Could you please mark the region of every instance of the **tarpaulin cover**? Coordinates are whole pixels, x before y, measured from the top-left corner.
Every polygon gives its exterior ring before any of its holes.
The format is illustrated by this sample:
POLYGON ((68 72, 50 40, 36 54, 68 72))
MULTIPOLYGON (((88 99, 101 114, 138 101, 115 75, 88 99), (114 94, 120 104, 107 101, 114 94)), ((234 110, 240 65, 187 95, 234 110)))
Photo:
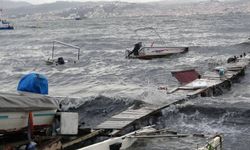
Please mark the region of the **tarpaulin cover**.
POLYGON ((35 73, 31 73, 29 74, 28 74, 21 78, 21 80, 19 82, 17 89, 18 91, 22 91, 34 93, 44 94, 48 94, 48 82, 47 78, 43 75, 35 73))
POLYGON ((172 72, 172 75, 182 84, 186 84, 191 82, 195 80, 199 77, 199 74, 193 69, 189 70, 176 71, 172 72))
POLYGON ((47 110, 58 109, 59 107, 59 102, 53 98, 45 95, 36 94, 32 93, 24 93, 26 92, 18 93, 12 93, 14 94, 6 93, 1 93, 0 91, 0 112, 10 112, 29 111, 34 111, 47 110))

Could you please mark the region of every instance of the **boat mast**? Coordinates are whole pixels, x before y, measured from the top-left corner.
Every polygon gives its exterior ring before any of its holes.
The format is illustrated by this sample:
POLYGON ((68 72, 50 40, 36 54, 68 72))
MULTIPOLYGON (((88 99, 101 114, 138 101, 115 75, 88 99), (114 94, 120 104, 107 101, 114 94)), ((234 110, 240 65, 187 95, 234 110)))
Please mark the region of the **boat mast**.
POLYGON ((146 27, 144 28, 140 28, 135 30, 135 34, 139 37, 139 40, 141 36, 138 34, 136 33, 139 31, 146 30, 150 30, 154 31, 154 33, 158 36, 160 40, 164 45, 165 46, 167 47, 167 44, 166 43, 160 35, 156 30, 155 28, 151 27, 146 27))

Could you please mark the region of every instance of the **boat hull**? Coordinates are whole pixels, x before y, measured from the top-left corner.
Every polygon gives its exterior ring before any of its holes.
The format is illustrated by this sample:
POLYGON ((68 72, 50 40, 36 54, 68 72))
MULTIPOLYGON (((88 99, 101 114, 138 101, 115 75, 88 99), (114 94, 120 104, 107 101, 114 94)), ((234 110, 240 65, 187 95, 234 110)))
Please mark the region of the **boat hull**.
POLYGON ((129 51, 128 50, 126 56, 127 58, 136 59, 148 59, 161 58, 170 56, 174 54, 179 54, 188 52, 188 47, 142 47, 139 51, 139 55, 137 56, 133 54, 129 56, 127 55, 131 52, 129 51))
POLYGON ((14 30, 14 27, 5 27, 7 28, 3 27, 0 27, 0 30, 14 30))
POLYGON ((112 148, 110 147, 116 147, 112 149, 118 149, 117 148, 116 146, 117 143, 120 150, 124 150, 132 146, 132 144, 138 139, 136 138, 130 138, 133 136, 137 134, 146 133, 150 133, 155 131, 155 129, 150 126, 146 126, 148 127, 145 127, 136 131, 129 133, 123 136, 112 138, 109 139, 102 142, 97 143, 83 148, 77 149, 80 150, 111 150, 112 148))
MULTIPOLYGON (((24 129, 27 128, 28 124, 29 112, 0 112, 0 133, 3 134, 12 132, 16 132, 24 129)), ((33 121, 34 129, 38 129, 50 126, 51 125, 52 125, 57 110, 55 109, 51 110, 35 111, 32 112, 33 116, 33 121)))

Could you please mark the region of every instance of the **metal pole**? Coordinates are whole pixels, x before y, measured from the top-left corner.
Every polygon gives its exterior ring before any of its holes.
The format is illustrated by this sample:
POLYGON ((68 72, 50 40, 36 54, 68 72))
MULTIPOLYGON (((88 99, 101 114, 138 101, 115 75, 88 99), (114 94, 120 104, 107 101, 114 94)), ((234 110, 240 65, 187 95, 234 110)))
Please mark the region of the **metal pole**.
POLYGON ((152 31, 153 29, 156 34, 157 36, 158 34, 158 36, 165 46, 167 47, 167 44, 166 43, 157 31, 153 28, 152 27, 152 31))
POLYGON ((54 56, 54 41, 53 41, 52 54, 52 60, 54 56))
POLYGON ((143 28, 140 28, 135 30, 135 34, 140 38, 141 37, 138 33, 137 35, 137 31, 144 30, 153 30, 155 33, 166 47, 167 47, 167 44, 166 43, 160 35, 156 30, 155 28, 151 27, 147 27, 143 28))
POLYGON ((56 43, 63 45, 67 47, 70 47, 78 50, 77 60, 78 59, 79 61, 80 57, 80 47, 65 43, 60 41, 55 40, 53 41, 52 54, 52 60, 54 58, 55 44, 56 43))
POLYGON ((60 41, 54 40, 55 43, 57 43, 61 44, 65 46, 71 47, 76 49, 80 49, 80 47, 69 44, 65 43, 60 41))
POLYGON ((80 49, 78 49, 78 61, 80 57, 80 49))

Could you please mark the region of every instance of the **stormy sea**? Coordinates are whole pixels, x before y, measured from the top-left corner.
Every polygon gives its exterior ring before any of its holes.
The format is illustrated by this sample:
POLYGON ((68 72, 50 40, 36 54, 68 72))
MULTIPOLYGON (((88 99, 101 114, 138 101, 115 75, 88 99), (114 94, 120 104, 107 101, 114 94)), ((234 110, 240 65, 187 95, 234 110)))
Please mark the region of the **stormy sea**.
MULTIPOLYGON (((175 87, 179 84, 170 72, 179 68, 194 68, 201 74, 225 62, 229 57, 238 56, 245 52, 250 56, 250 15, 241 13, 231 14, 178 16, 123 17, 111 18, 97 18, 78 20, 64 20, 44 21, 24 20, 18 19, 14 20, 15 31, 0 31, 0 75, 0 92, 16 92, 17 84, 22 76, 31 72, 41 73, 49 79, 49 95, 53 97, 61 97, 64 110, 70 109, 79 112, 81 121, 85 126, 92 126, 108 117, 118 113, 133 105, 140 103, 147 103, 161 106, 176 98, 167 96, 166 91, 157 90, 160 86, 175 87), (132 49, 135 43, 139 41, 145 42, 156 41, 160 44, 158 37, 154 37, 151 32, 142 32, 139 37, 135 35, 134 30, 146 27, 155 27, 168 46, 189 46, 189 53, 174 55, 167 58, 148 60, 125 59, 125 49, 132 49), (44 62, 51 57, 53 39, 79 46, 81 49, 79 62, 57 66, 49 66, 44 62)), ((186 133, 223 134, 223 148, 227 150, 248 150, 250 142, 250 70, 247 68, 246 75, 237 83, 233 84, 231 90, 224 93, 220 96, 193 99, 181 105, 163 110, 163 115, 155 125, 161 128, 166 128, 186 133)), ((167 145, 163 138, 140 140, 134 144, 132 149, 141 150, 166 150, 167 145)), ((77 59, 77 50, 64 47, 60 45, 55 45, 55 57, 77 59)))

